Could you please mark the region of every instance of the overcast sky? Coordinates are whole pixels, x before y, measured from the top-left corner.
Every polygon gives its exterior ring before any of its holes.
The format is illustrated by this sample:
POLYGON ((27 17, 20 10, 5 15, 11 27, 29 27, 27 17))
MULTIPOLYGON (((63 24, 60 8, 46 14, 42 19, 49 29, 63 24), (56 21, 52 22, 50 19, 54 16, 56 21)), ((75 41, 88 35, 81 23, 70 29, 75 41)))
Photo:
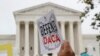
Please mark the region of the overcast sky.
MULTIPOLYGON (((16 34, 16 27, 15 20, 13 16, 13 12, 18 10, 26 8, 40 4, 48 2, 52 2, 63 6, 71 8, 76 10, 83 11, 84 5, 84 4, 79 3, 79 0, 1 0, 0 3, 0 34, 16 34)), ((83 22, 81 28, 82 26, 82 33, 85 34, 96 34, 99 32, 95 30, 93 30, 90 26, 90 20, 88 19, 87 18, 84 22, 84 24, 83 22)))

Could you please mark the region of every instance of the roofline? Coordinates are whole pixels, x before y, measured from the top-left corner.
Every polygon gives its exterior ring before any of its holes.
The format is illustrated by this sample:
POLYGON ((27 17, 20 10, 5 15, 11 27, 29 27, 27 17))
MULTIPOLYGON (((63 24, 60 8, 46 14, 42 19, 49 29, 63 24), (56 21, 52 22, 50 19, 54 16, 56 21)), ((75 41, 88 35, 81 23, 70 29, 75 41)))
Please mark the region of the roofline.
POLYGON ((70 8, 68 8, 64 6, 54 3, 49 2, 45 2, 47 3, 44 3, 33 6, 26 8, 18 10, 13 12, 15 14, 29 10, 32 8, 33 9, 39 8, 39 7, 47 5, 51 5, 55 6, 59 8, 61 8, 65 10, 69 10, 68 9, 73 12, 82 13, 83 13, 83 12, 70 8))

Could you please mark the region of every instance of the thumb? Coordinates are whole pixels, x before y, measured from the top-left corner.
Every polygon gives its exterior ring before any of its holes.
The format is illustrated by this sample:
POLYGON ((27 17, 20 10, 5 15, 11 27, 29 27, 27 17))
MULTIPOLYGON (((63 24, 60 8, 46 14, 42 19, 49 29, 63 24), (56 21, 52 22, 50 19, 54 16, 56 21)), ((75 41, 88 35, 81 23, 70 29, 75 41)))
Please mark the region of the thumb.
POLYGON ((63 41, 63 43, 61 45, 60 51, 65 49, 65 47, 66 49, 69 43, 67 41, 63 41))

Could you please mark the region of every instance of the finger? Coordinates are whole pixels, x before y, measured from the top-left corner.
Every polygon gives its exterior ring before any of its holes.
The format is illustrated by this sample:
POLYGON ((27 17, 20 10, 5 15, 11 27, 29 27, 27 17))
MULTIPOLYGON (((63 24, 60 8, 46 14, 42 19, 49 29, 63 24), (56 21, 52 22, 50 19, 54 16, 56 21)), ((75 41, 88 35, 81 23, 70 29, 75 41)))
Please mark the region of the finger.
POLYGON ((64 49, 64 42, 66 41, 63 41, 60 48, 59 53, 63 51, 64 49))
POLYGON ((59 48, 63 50, 64 49, 64 45, 66 41, 64 40, 62 44, 61 43, 61 48, 59 48))
POLYGON ((58 53, 58 56, 61 56, 62 52, 64 48, 64 43, 62 43, 60 49, 58 53))
POLYGON ((64 48, 64 43, 62 43, 60 48, 59 52, 63 52, 62 51, 64 48))
POLYGON ((64 48, 64 43, 62 43, 61 46, 61 50, 65 49, 64 48))

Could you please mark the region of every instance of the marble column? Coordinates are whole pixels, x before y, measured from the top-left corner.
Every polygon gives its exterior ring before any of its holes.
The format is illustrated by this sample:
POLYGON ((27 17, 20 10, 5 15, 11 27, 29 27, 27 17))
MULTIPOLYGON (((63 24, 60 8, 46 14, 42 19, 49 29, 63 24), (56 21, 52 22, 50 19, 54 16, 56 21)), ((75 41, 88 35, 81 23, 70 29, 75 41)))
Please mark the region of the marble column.
POLYGON ((62 36, 64 40, 66 39, 65 36, 65 22, 61 22, 61 28, 62 36))
POLYGON ((17 56, 20 56, 20 22, 16 22, 16 50, 17 52, 16 51, 17 56))
POLYGON ((78 34, 77 32, 78 38, 79 43, 78 41, 79 46, 79 49, 80 53, 83 52, 83 41, 81 31, 81 22, 77 22, 78 34))
POLYGON ((69 22, 69 41, 71 46, 73 50, 74 51, 75 51, 74 46, 74 35, 73 26, 73 22, 69 22))
POLYGON ((39 42, 38 37, 38 33, 37 22, 34 22, 34 56, 39 56, 39 47, 38 46, 39 42))
POLYGON ((29 56, 29 22, 25 22, 25 55, 23 56, 29 56))

